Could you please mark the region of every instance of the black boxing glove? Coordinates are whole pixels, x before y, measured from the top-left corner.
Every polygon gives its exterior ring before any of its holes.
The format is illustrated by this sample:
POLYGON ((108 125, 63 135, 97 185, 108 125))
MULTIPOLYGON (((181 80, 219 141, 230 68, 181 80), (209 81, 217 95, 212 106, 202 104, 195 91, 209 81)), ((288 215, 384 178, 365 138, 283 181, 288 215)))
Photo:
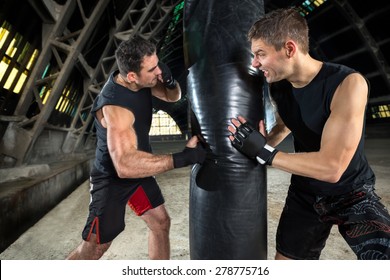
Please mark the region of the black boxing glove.
POLYGON ((160 62, 159 61, 158 66, 162 72, 162 77, 164 86, 169 89, 174 89, 176 86, 176 81, 173 77, 171 71, 167 65, 162 62, 160 62))
POLYGON ((255 159, 261 164, 264 165, 264 164, 271 165, 274 157, 278 151, 278 150, 266 144, 266 138, 258 131, 248 122, 242 124, 238 127, 233 135, 234 139, 233 138, 232 144, 235 148, 250 158, 255 159))
POLYGON ((193 164, 198 163, 202 164, 205 159, 206 155, 206 151, 200 143, 199 142, 195 148, 193 148, 185 147, 183 151, 181 152, 176 153, 172 154, 173 160, 174 168, 179 168, 187 166, 193 164))

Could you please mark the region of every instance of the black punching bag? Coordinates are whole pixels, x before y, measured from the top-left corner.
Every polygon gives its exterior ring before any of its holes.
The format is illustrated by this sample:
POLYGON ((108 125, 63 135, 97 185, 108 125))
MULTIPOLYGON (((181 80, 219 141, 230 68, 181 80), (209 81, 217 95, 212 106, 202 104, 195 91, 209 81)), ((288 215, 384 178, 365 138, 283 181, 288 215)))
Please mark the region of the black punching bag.
POLYGON ((267 259, 267 238, 266 169, 253 160, 249 159, 238 151, 231 145, 227 128, 231 118, 241 114, 256 125, 263 117, 262 95, 263 89, 263 76, 251 67, 252 56, 247 38, 247 34, 252 24, 264 14, 263 0, 250 1, 234 0, 186 0, 184 8, 184 52, 189 75, 187 79, 187 95, 191 106, 192 116, 191 121, 193 133, 202 137, 209 150, 205 164, 195 165, 191 172, 190 191, 190 258, 199 260, 224 259, 236 260, 243 259, 267 259))

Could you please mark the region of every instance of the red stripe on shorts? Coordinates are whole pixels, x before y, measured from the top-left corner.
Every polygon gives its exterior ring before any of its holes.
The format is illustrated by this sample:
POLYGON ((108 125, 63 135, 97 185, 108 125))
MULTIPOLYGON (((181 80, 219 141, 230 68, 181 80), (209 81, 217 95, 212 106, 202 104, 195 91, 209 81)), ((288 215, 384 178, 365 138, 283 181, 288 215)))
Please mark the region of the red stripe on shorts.
POLYGON ((98 217, 95 217, 93 221, 88 235, 86 241, 89 241, 94 227, 96 226, 96 231, 95 229, 96 235, 96 240, 97 244, 100 244, 100 234, 99 225, 99 221, 98 217))
POLYGON ((143 186, 139 186, 132 196, 130 198, 128 201, 128 204, 133 211, 134 211, 136 215, 140 216, 148 210, 152 209, 153 207, 150 202, 150 201, 142 187, 143 186))

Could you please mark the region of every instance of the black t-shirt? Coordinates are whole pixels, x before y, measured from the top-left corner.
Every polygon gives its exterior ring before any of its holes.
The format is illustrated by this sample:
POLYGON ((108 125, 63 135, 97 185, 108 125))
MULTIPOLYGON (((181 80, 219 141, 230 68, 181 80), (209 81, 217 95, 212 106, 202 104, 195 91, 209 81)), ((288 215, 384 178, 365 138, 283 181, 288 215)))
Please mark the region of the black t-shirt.
MULTIPOLYGON (((134 114, 135 118, 134 128, 137 135, 138 150, 147 152, 151 152, 151 148, 149 140, 149 135, 152 119, 152 97, 150 88, 144 88, 137 92, 134 92, 118 84, 114 80, 114 78, 118 72, 117 70, 116 72, 112 73, 98 96, 94 101, 91 111, 95 118, 95 123, 97 139, 96 157, 94 163, 91 173, 92 180, 96 179, 113 178, 119 179, 108 151, 107 140, 107 129, 101 126, 100 122, 96 119, 96 112, 104 106, 107 105, 113 105, 120 106, 129 110, 134 114)), ((133 179, 124 179, 128 181, 133 179)))
MULTIPOLYGON (((279 114, 284 123, 291 131, 294 138, 294 144, 295 152, 311 152, 318 151, 320 147, 323 128, 331 112, 330 107, 331 102, 336 89, 346 76, 357 71, 342 65, 330 63, 323 63, 321 70, 317 75, 309 84, 302 88, 293 88, 289 82, 283 81, 271 84, 270 89, 271 95, 277 105, 279 114)), ((375 176, 368 163, 364 153, 364 126, 363 128, 362 135, 356 151, 347 169, 337 183, 329 183, 302 176, 292 175, 291 182, 294 186, 311 193, 327 195, 335 195, 348 192, 366 183, 375 183, 375 176)))

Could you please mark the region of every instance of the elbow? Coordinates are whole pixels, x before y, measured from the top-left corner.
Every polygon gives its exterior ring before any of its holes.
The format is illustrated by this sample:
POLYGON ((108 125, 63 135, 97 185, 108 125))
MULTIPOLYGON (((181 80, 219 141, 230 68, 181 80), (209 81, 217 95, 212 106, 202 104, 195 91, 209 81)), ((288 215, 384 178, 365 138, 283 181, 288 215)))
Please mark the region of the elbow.
POLYGON ((323 174, 322 178, 319 179, 323 181, 324 181, 328 183, 336 183, 340 180, 342 176, 345 171, 345 169, 340 167, 340 165, 334 165, 332 166, 328 166, 328 168, 321 174, 323 174))
POLYGON ((117 176, 121 179, 129 178, 129 174, 122 169, 120 168, 116 168, 117 176))
POLYGON ((115 170, 116 168, 117 176, 121 179, 130 179, 137 178, 134 173, 130 171, 132 169, 119 166, 116 166, 115 170))
POLYGON ((335 173, 331 174, 330 174, 325 177, 323 181, 330 183, 336 183, 340 180, 341 176, 341 174, 335 173))
POLYGON ((177 102, 182 98, 180 97, 177 98, 169 100, 169 102, 173 102, 171 103, 177 102))
POLYGON ((176 102, 180 100, 182 96, 182 92, 179 84, 177 81, 176 86, 172 91, 174 92, 170 94, 167 94, 167 101, 170 102, 176 102))
POLYGON ((115 153, 115 151, 111 151, 111 153, 110 153, 113 166, 115 170, 117 175, 119 179, 124 179, 129 178, 127 179, 137 178, 135 173, 136 169, 134 165, 133 166, 132 162, 127 159, 132 156, 124 155, 122 154, 124 153, 115 153))
POLYGON ((121 171, 117 170, 117 174, 120 179, 122 179, 129 178, 126 173, 125 173, 121 171))
POLYGON ((172 97, 169 99, 168 98, 168 102, 178 102, 181 98, 181 92, 179 92, 176 96, 172 97))

